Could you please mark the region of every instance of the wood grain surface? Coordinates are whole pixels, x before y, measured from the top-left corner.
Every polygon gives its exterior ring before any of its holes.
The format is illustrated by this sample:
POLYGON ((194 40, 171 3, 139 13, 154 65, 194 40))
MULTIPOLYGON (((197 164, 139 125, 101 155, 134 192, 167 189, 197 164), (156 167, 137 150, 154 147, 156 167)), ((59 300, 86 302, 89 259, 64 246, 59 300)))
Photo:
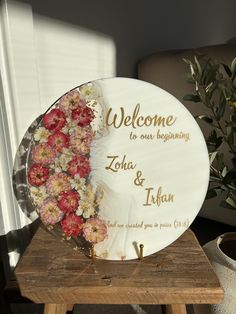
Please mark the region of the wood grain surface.
POLYGON ((15 272, 22 295, 37 303, 77 304, 81 303, 86 304, 182 304, 206 303, 210 304, 219 303, 223 300, 223 290, 210 264, 192 232, 188 230, 175 242, 163 250, 141 260, 121 261, 115 261, 91 260, 82 254, 68 247, 43 229, 39 228, 17 266, 15 272))

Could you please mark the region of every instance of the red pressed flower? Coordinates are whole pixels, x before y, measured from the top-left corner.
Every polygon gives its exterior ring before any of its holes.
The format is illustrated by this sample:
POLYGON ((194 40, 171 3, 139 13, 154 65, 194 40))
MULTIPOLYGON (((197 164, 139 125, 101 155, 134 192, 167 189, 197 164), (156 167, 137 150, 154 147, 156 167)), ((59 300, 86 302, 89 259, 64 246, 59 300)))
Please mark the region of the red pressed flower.
POLYGON ((56 150, 57 152, 61 152, 64 147, 68 147, 69 139, 69 137, 65 134, 59 131, 56 132, 48 137, 48 144, 56 150))
POLYGON ((90 124, 94 118, 94 113, 92 109, 86 106, 84 107, 78 106, 80 107, 78 107, 72 111, 72 119, 75 120, 78 125, 78 126, 82 127, 86 126, 90 124))
POLYGON ((38 164, 45 165, 50 164, 54 159, 56 155, 56 153, 49 144, 45 143, 40 143, 33 148, 32 153, 32 158, 34 162, 38 164))
POLYGON ((65 213, 70 213, 75 211, 75 209, 77 209, 79 202, 79 195, 76 191, 70 190, 71 191, 59 193, 61 194, 59 195, 58 200, 58 207, 65 213))
POLYGON ((36 186, 40 186, 44 184, 48 178, 49 174, 49 169, 38 164, 33 164, 29 170, 28 175, 28 179, 30 184, 36 186))
POLYGON ((80 156, 75 158, 68 163, 68 168, 67 170, 70 175, 74 176, 77 174, 79 174, 81 178, 82 178, 86 177, 89 173, 91 169, 90 168, 89 161, 87 157, 83 155, 80 156))
POLYGON ((61 226, 66 236, 77 236, 81 234, 83 230, 83 226, 84 220, 80 217, 73 213, 72 213, 68 215, 61 221, 61 226))
POLYGON ((43 117, 43 121, 44 125, 48 130, 53 131, 55 132, 61 130, 59 129, 63 128, 66 122, 66 118, 64 113, 59 109, 53 109, 43 117))

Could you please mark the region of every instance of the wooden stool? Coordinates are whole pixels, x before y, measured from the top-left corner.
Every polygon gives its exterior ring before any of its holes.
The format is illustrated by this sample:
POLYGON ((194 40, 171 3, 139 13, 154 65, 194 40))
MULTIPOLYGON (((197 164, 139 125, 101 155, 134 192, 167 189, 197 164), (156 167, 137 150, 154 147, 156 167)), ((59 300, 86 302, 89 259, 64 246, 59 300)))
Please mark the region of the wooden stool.
POLYGON ((125 261, 116 261, 90 260, 82 254, 74 251, 45 231, 39 228, 17 266, 15 273, 22 295, 37 303, 45 303, 44 314, 64 314, 68 310, 72 310, 74 304, 165 304, 167 313, 186 313, 185 304, 197 304, 201 303, 210 304, 220 303, 223 299, 224 292, 210 264, 192 231, 188 230, 177 240, 171 245, 159 252, 139 260, 125 261))

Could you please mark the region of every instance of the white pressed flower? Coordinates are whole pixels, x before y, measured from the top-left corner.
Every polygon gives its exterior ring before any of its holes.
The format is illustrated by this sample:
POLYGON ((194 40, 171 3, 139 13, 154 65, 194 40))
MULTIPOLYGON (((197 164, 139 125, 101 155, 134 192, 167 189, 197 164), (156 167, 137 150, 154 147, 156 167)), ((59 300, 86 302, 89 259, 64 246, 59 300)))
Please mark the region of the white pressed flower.
POLYGON ((46 190, 45 186, 36 187, 32 186, 30 188, 30 193, 34 203, 36 204, 34 205, 40 205, 48 196, 47 192, 46 194, 46 190))
POLYGON ((58 173, 62 172, 62 168, 58 167, 54 168, 54 170, 57 174, 58 173))
POLYGON ((63 157, 68 161, 66 162, 70 162, 75 156, 75 155, 71 149, 69 148, 64 147, 62 150, 62 153, 63 157))
POLYGON ((100 187, 97 191, 96 196, 96 205, 99 206, 103 198, 104 194, 104 190, 101 188, 100 187))
POLYGON ((56 171, 54 172, 58 172, 67 171, 68 165, 68 163, 74 158, 71 155, 61 154, 59 157, 55 158, 54 163, 51 167, 56 171))
POLYGON ((90 210, 87 210, 83 212, 83 217, 86 219, 94 215, 95 211, 94 213, 94 209, 91 208, 90 210))
POLYGON ((83 215, 84 218, 88 218, 94 215, 95 214, 95 210, 93 206, 93 203, 90 202, 85 200, 80 200, 80 204, 76 212, 77 215, 83 215))
POLYGON ((71 180, 71 187, 79 192, 80 196, 81 198, 81 196, 83 193, 83 192, 86 188, 85 183, 86 185, 86 181, 85 178, 80 178, 79 174, 78 174, 72 179, 71 180))
POLYGON ((44 127, 39 127, 35 132, 34 137, 35 141, 39 141, 40 143, 47 142, 48 137, 51 133, 44 127))
POLYGON ((79 206, 75 213, 76 213, 77 216, 81 216, 83 213, 83 209, 79 206))
POLYGON ((77 126, 75 122, 69 117, 66 118, 66 123, 64 127, 61 130, 62 132, 66 134, 70 134, 75 130, 77 126))
POLYGON ((87 102, 91 102, 89 101, 96 100, 99 96, 99 95, 98 91, 92 83, 90 83, 82 85, 79 89, 80 89, 80 93, 83 98, 87 102))
POLYGON ((91 185, 92 184, 88 184, 86 187, 86 188, 83 192, 81 196, 81 199, 88 201, 86 202, 94 203, 95 198, 95 194, 91 185))

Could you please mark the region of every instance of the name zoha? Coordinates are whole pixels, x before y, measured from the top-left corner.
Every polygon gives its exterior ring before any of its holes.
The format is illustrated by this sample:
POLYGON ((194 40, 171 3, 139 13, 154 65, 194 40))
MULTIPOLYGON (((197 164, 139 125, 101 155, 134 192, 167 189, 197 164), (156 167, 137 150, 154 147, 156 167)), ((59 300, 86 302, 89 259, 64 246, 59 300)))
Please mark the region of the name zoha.
POLYGON ((162 203, 167 203, 174 202, 174 195, 169 193, 170 194, 166 194, 162 193, 162 187, 160 187, 158 188, 156 193, 152 191, 155 190, 151 187, 147 188, 144 189, 147 191, 146 202, 142 205, 144 206, 148 206, 155 205, 159 207, 162 203))
POLYGON ((135 168, 136 166, 137 165, 131 162, 132 161, 127 162, 126 160, 126 156, 125 154, 120 162, 119 157, 118 155, 114 156, 107 156, 108 159, 110 159, 110 164, 104 168, 107 170, 111 170, 113 172, 118 172, 120 170, 131 170, 135 168))
POLYGON ((120 114, 114 113, 113 115, 112 110, 110 107, 106 116, 106 125, 108 126, 112 126, 115 128, 121 128, 119 127, 124 126, 126 127, 130 126, 135 129, 138 127, 148 126, 161 127, 171 126, 175 123, 177 118, 172 116, 173 115, 163 116, 155 114, 152 116, 148 115, 144 116, 140 114, 140 104, 137 104, 134 109, 133 113, 130 115, 126 115, 124 107, 120 107, 120 114))

